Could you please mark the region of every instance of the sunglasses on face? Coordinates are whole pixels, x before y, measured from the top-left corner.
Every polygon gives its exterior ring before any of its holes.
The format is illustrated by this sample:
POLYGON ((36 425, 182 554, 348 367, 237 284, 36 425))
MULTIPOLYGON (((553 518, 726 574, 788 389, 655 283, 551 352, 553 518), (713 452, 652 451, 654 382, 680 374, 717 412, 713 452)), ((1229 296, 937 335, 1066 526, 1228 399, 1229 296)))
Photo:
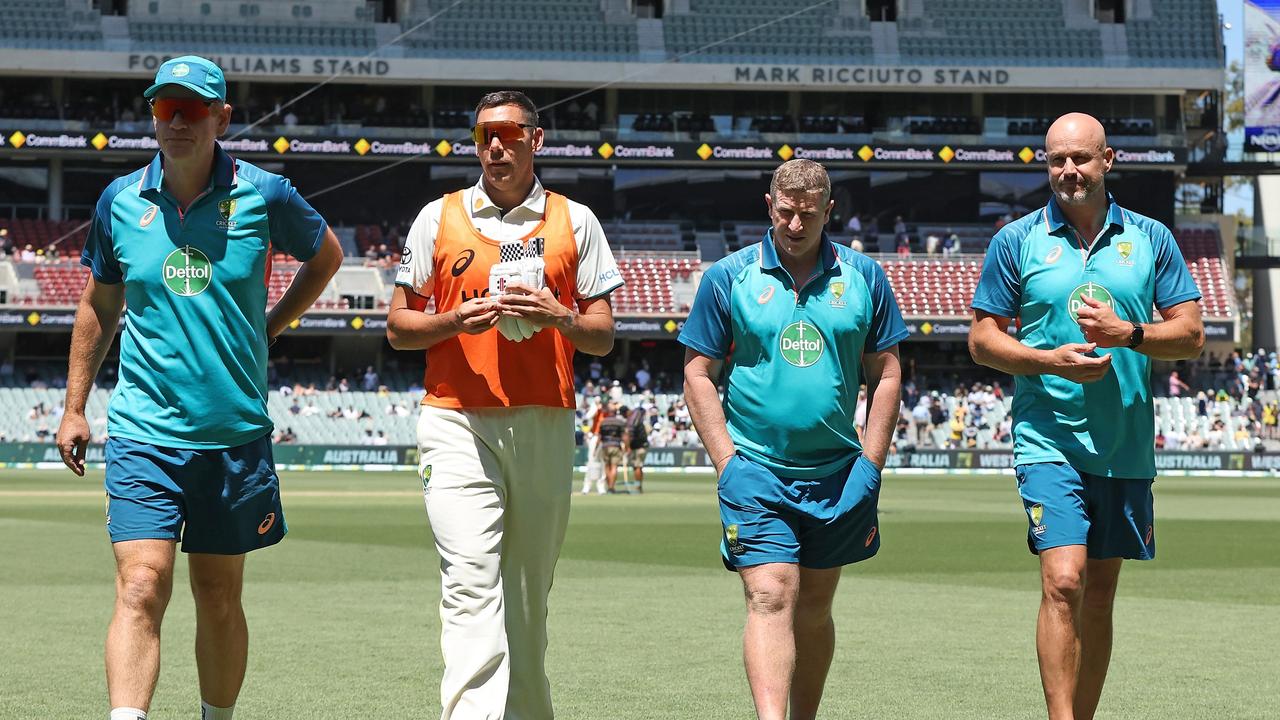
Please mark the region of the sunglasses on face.
POLYGON ((165 98, 153 98, 150 102, 153 116, 157 119, 166 122, 171 121, 176 114, 181 113, 184 119, 189 122, 199 121, 211 115, 211 106, 214 101, 194 98, 183 98, 167 97, 165 98))
POLYGON ((524 130, 535 127, 534 125, 517 123, 513 121, 494 121, 490 122, 478 123, 472 130, 472 136, 475 143, 481 146, 488 146, 495 136, 503 145, 522 141, 524 137, 524 130))

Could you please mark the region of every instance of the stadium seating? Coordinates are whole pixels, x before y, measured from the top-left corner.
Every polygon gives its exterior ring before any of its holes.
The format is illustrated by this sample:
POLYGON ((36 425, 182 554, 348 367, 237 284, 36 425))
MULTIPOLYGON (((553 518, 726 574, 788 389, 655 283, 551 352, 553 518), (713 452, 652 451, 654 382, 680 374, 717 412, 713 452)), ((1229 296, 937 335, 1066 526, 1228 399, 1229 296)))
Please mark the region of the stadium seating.
POLYGON ((501 0, 469 0, 463 4, 433 0, 429 3, 419 1, 401 25, 410 34, 402 41, 410 55, 461 58, 525 60, 540 59, 595 61, 632 61, 638 59, 638 42, 633 19, 607 24, 597 0, 550 0, 533 3, 514 3, 501 0), (440 10, 447 10, 429 23, 421 24, 440 10))
MULTIPOLYGON (((268 395, 268 411, 277 430, 292 429, 298 444, 370 445, 381 431, 389 445, 414 445, 421 390, 323 391, 307 396, 286 395, 273 388, 268 395), (357 417, 330 417, 331 413, 344 410, 357 417), (299 412, 291 411, 296 402, 299 412)), ((1199 415, 1196 397, 1156 398, 1155 403, 1155 428, 1158 433, 1195 433, 1211 442, 1210 450, 1252 450, 1260 441, 1246 413, 1250 400, 1209 401, 1205 415, 1199 415), (1216 433, 1213 428, 1218 420, 1224 425, 1216 433)), ((39 382, 33 387, 21 377, 0 378, 0 439, 12 442, 50 442, 56 431, 66 390, 57 382, 39 382)), ((995 441, 994 430, 1010 411, 1011 399, 1007 396, 984 413, 976 437, 978 449, 1008 448, 1009 444, 995 441)), ((89 395, 86 411, 95 443, 105 438, 107 407, 111 390, 97 386, 89 395)), ((622 403, 630 407, 652 401, 661 413, 682 396, 674 394, 624 395, 622 403)), ((948 417, 953 417, 964 400, 952 394, 937 395, 948 417)), ((935 427, 928 442, 935 447, 948 446, 949 427, 945 424, 935 427)), ((1265 403, 1276 399, 1275 391, 1265 391, 1260 398, 1265 403)), ((586 406, 582 397, 578 396, 578 407, 586 406)))
POLYGON ((641 253, 620 255, 617 260, 626 284, 612 295, 613 310, 617 314, 667 314, 687 312, 689 308, 688 303, 678 302, 672 286, 674 282, 692 283, 693 274, 700 268, 695 253, 677 257, 669 254, 656 254, 641 253))
POLYGON ((685 249, 684 232, 678 222, 631 222, 617 221, 603 223, 602 226, 611 248, 615 251, 638 250, 662 250, 677 251, 685 249))
MULTIPOLYGON (((626 285, 614 295, 614 310, 620 314, 670 314, 688 311, 688 300, 673 285, 692 284, 700 265, 696 252, 686 252, 685 230, 675 222, 615 221, 602 225, 617 255, 626 285)), ((952 258, 917 253, 909 259, 878 254, 904 314, 911 316, 967 316, 980 271, 989 227, 981 224, 919 225, 918 236, 955 230, 961 236, 964 255, 952 258)), ((17 287, 9 288, 12 303, 23 305, 75 305, 83 288, 87 271, 75 260, 83 243, 84 228, 63 243, 62 262, 14 263, 19 279, 17 287), (22 278, 33 278, 34 283, 23 286, 22 278)), ((1235 316, 1234 291, 1227 276, 1217 229, 1209 227, 1176 228, 1175 235, 1193 277, 1204 296, 1200 304, 1206 319, 1228 319, 1235 316)), ((316 303, 316 309, 381 309, 388 306, 390 279, 376 268, 345 266, 316 303), (372 306, 351 306, 349 296, 373 297, 372 306)), ((53 222, 21 219, 0 221, 0 228, 8 229, 16 247, 41 247, 83 225, 82 221, 53 222)), ((286 254, 276 253, 268 282, 269 302, 275 303, 287 288, 300 265, 286 254)), ((769 226, 754 222, 726 222, 723 231, 731 251, 758 241, 769 226)), ((378 225, 365 225, 355 228, 355 241, 362 253, 385 242, 378 225)), ((389 242, 388 267, 395 267, 398 241, 389 242)))
POLYGON ((0 218, 0 230, 7 231, 10 245, 19 250, 29 245, 35 250, 46 250, 50 244, 56 243, 57 253, 64 258, 78 258, 88 233, 88 222, 84 220, 53 221, 49 220, 25 218, 0 218))
POLYGON ((194 22, 178 22, 130 20, 130 33, 133 40, 149 50, 204 52, 212 53, 233 51, 270 54, 366 55, 375 49, 373 23, 332 24, 313 22, 288 24, 265 22, 242 23, 194 22))
POLYGON ((1071 33, 1069 42, 1046 42, 1045 38, 1060 37, 1066 24, 1061 0, 924 0, 924 17, 899 20, 898 49, 904 62, 915 64, 966 65, 1010 64, 1015 65, 1098 65, 1103 57, 1101 39, 1098 32, 1079 31, 1071 33), (1000 38, 998 42, 985 41, 996 35, 1000 38))
POLYGON ((1219 11, 1213 0, 1161 0, 1150 4, 1154 17, 1144 20, 1130 20, 1125 23, 1130 64, 1140 66, 1222 67, 1222 58, 1219 11))
POLYGON ((869 62, 873 56, 869 20, 864 16, 844 16, 836 14, 837 3, 825 3, 778 22, 779 3, 769 0, 689 0, 689 14, 667 14, 663 20, 665 45, 669 55, 683 62, 723 62, 818 63, 836 60, 847 63, 869 62))
POLYGON ((1203 296, 1200 304, 1203 316, 1208 319, 1224 319, 1234 316, 1234 290, 1226 276, 1222 255, 1222 248, 1218 230, 1211 228, 1179 228, 1174 231, 1178 243, 1190 271, 1203 296))
POLYGON ((938 259, 908 260, 881 259, 881 264, 884 268, 903 314, 910 316, 966 316, 970 314, 969 306, 981 272, 981 257, 972 256, 962 260, 942 260, 938 259))
POLYGON ((86 6, 82 9, 68 11, 65 3, 42 0, 0 0, 0 46, 28 49, 54 49, 103 50, 103 39, 99 12, 86 6))

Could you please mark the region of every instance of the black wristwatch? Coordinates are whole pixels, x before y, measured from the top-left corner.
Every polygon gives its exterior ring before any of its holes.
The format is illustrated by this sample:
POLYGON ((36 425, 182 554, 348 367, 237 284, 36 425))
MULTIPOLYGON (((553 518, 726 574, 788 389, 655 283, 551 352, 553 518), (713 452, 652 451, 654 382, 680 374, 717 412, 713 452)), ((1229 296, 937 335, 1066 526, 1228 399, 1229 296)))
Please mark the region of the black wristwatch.
POLYGON ((1134 323, 1132 332, 1126 346, 1131 349, 1135 349, 1141 345, 1144 341, 1144 327, 1140 324, 1134 323))

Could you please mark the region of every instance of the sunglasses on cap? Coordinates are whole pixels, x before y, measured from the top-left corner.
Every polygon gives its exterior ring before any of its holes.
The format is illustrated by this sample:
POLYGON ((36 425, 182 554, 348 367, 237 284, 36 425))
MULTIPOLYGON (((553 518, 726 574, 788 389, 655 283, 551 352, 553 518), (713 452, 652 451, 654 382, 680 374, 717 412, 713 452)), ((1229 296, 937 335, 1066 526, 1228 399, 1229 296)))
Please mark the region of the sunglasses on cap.
POLYGON ((523 140, 524 136, 524 129, 536 127, 533 125, 517 123, 513 121, 493 121, 480 123, 472 128, 472 135, 474 142, 478 145, 487 146, 495 136, 505 145, 523 140))
POLYGON ((197 98, 188 98, 166 97, 164 98, 154 98, 150 100, 152 113, 155 118, 166 122, 171 121, 176 114, 181 113, 184 119, 189 122, 199 121, 211 115, 211 105, 216 101, 197 98))

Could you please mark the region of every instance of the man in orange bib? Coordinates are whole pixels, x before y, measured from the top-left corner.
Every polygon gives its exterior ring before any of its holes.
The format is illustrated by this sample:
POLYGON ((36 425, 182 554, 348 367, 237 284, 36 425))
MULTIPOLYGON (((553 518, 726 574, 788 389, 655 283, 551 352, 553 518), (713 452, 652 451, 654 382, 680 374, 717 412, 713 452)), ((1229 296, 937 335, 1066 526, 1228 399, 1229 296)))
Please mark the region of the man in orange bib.
POLYGON ((394 348, 427 350, 426 391, 417 431, 425 502, 440 558, 442 640, 445 669, 441 684, 442 719, 542 720, 554 717, 545 671, 547 599, 567 524, 574 449, 574 393, 572 359, 575 350, 605 356, 613 347, 614 325, 608 295, 623 282, 599 222, 589 208, 544 189, 534 174, 533 157, 544 141, 535 106, 522 92, 506 91, 486 94, 477 105, 474 135, 483 175, 476 185, 431 202, 419 213, 406 240, 387 323, 388 340, 394 348))

